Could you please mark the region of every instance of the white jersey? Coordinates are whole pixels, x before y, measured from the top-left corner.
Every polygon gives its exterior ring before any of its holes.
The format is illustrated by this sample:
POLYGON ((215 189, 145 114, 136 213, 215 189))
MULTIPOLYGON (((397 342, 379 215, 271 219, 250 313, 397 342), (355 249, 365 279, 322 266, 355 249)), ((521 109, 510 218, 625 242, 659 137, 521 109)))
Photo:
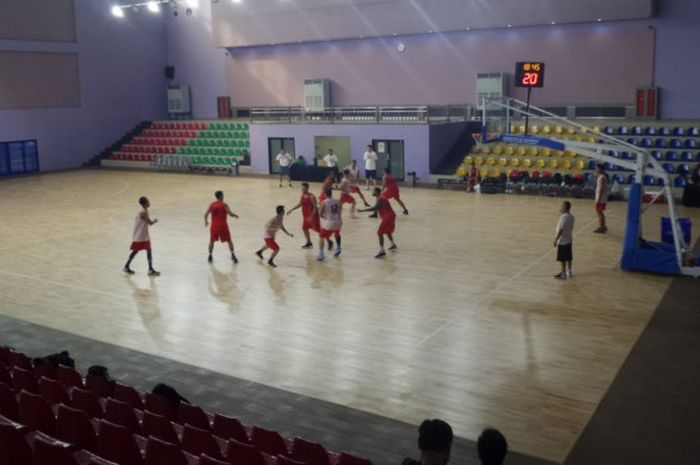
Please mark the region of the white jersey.
POLYGON ((607 203, 608 197, 607 180, 604 174, 600 174, 597 179, 596 190, 596 203, 607 203))
POLYGON ((376 170, 377 158, 378 158, 376 152, 372 151, 368 151, 364 153, 365 169, 366 170, 376 170))
POLYGON ((274 217, 265 225, 264 234, 264 239, 274 239, 277 232, 282 226, 283 222, 278 217, 274 217))
POLYGON ((280 167, 287 167, 291 164, 293 160, 292 156, 288 153, 285 153, 281 152, 277 155, 276 159, 278 162, 280 167))
POLYGON ((133 242, 145 242, 150 241, 149 230, 149 225, 145 218, 145 210, 136 215, 135 222, 133 232, 133 242))
POLYGON ((339 200, 332 198, 328 198, 322 202, 323 208, 323 214, 320 218, 320 222, 321 228, 330 231, 339 231, 342 226, 342 206, 339 200))
POLYGON ((555 234, 558 234, 561 229, 563 235, 559 236, 558 245, 567 245, 573 243, 573 233, 575 218, 571 213, 565 213, 560 216, 556 229, 555 234))
POLYGON ((338 164, 338 159, 336 155, 334 154, 327 154, 324 158, 324 160, 326 164, 326 166, 332 168, 337 166, 338 164))

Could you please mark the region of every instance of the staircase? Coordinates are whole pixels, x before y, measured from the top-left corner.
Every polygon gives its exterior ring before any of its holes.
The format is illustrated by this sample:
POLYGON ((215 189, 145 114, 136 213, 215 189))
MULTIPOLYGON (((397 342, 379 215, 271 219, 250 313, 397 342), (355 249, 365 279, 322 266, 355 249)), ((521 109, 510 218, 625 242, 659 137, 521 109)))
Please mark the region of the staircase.
POLYGON ((432 174, 443 175, 453 175, 457 169, 462 163, 465 156, 471 152, 476 143, 472 135, 474 128, 468 125, 450 149, 438 167, 434 169, 432 174))
POLYGON ((112 145, 93 157, 87 162, 82 165, 85 167, 98 167, 101 165, 101 161, 109 158, 112 153, 120 150, 122 146, 130 142, 134 137, 138 136, 146 129, 150 128, 153 123, 149 121, 143 121, 141 122, 112 145))

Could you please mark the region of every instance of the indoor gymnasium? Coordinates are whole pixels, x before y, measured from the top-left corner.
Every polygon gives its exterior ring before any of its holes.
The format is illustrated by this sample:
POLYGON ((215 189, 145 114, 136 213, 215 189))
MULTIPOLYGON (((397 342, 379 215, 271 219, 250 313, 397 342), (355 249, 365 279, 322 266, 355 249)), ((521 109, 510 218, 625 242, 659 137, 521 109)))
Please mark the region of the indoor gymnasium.
POLYGON ((691 464, 700 463, 700 249, 700 98, 697 91, 700 2, 683 0, 0 0, 0 465, 550 465, 691 464))

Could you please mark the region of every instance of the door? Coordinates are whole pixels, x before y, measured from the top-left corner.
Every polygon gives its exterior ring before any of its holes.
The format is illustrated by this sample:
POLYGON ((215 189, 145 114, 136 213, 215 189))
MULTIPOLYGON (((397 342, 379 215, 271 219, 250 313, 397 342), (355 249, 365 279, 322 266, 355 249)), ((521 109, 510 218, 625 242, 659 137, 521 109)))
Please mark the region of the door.
POLYGON ((292 157, 296 158, 295 153, 295 142, 294 138, 269 138, 268 143, 269 153, 268 151, 269 160, 270 174, 280 174, 280 169, 279 165, 275 159, 283 147, 292 157))
POLYGON ((399 181, 403 181, 405 177, 404 156, 404 140, 373 140, 373 145, 378 156, 377 165, 377 176, 382 177, 384 168, 389 167, 392 176, 399 181))

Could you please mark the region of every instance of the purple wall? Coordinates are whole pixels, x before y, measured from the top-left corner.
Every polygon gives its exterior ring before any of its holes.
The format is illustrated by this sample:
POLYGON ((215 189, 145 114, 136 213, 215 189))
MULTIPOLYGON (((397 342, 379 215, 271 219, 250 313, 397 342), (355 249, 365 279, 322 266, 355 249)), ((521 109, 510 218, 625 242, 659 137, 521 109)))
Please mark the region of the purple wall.
POLYGON ((363 166, 360 161, 368 143, 373 139, 383 139, 404 140, 405 172, 416 171, 419 178, 427 179, 429 172, 429 125, 293 125, 257 124, 250 127, 251 156, 251 167, 254 173, 269 174, 268 138, 285 137, 293 137, 295 141, 295 152, 297 156, 303 155, 309 164, 315 154, 315 136, 343 136, 351 138, 351 146, 352 156, 363 166))
POLYGON ((211 3, 207 0, 199 1, 199 7, 188 17, 181 8, 177 17, 169 13, 166 20, 167 36, 167 64, 175 66, 175 82, 191 85, 192 110, 194 118, 217 118, 217 112, 216 97, 227 95, 225 62, 227 58, 225 49, 215 48, 211 28, 211 3))
POLYGON ((700 74, 700 55, 697 48, 700 43, 700 0, 664 0, 659 2, 659 18, 653 22, 657 31, 655 84, 661 88, 661 113, 664 118, 677 119, 700 119, 700 93, 698 89, 698 78, 700 74))
POLYGON ((41 170, 53 170, 77 167, 115 141, 141 120, 164 118, 166 114, 166 103, 164 70, 165 62, 165 23, 162 17, 144 13, 129 15, 120 21, 111 16, 108 1, 76 1, 78 44, 67 44, 0 40, 0 48, 5 50, 74 52, 79 54, 82 106, 74 108, 15 110, 0 110, 0 140, 38 139, 41 170))

